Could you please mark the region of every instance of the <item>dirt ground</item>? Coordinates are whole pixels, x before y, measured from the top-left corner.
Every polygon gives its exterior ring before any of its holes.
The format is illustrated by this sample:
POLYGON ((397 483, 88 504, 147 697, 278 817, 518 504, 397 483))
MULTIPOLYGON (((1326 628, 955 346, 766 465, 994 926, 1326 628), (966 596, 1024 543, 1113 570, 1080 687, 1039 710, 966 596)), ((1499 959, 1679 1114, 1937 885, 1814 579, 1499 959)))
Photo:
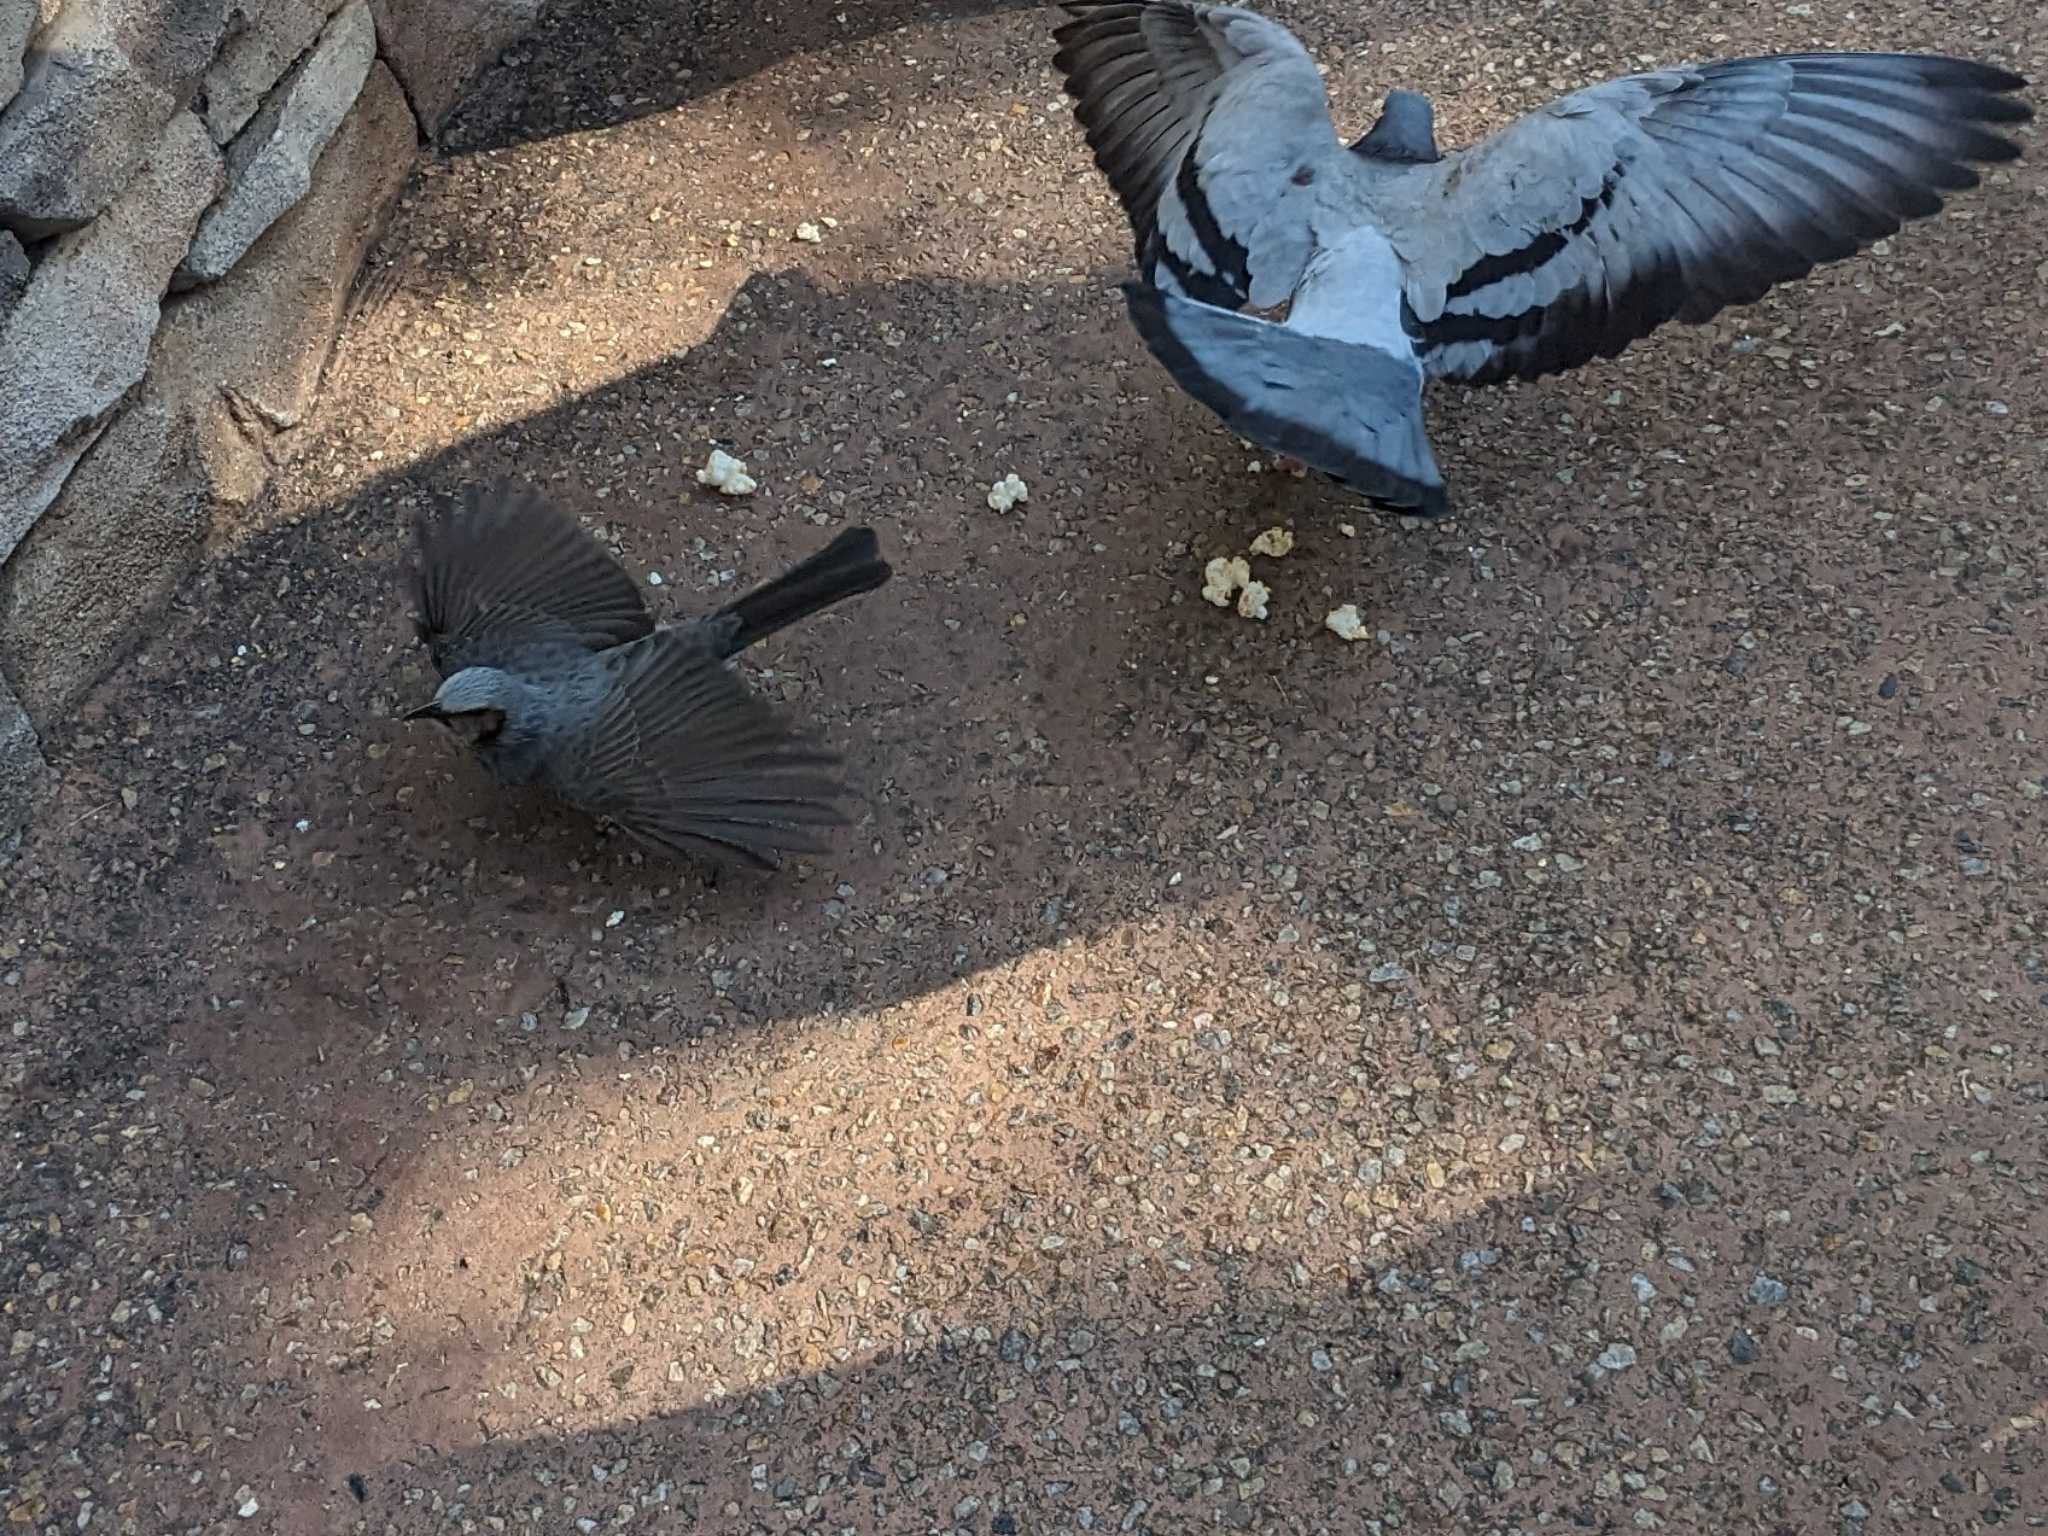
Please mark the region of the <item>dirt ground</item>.
MULTIPOLYGON (((32 1531, 523 1532, 1963 1532, 2048 1526, 2048 938, 2043 938, 2048 186, 2040 153, 1879 250, 1739 313, 1536 388, 1438 392, 1429 407, 1459 515, 1413 528, 1271 473, 1164 380, 1121 317, 1126 231, 1058 96, 1044 10, 716 3, 704 13, 577 3, 488 73, 379 249, 397 287, 350 323, 321 413, 268 518, 224 552, 50 748, 66 776, 0 886, 0 1113, 11 1139, 0 1224, 0 1509, 32 1531), (614 542, 662 612, 694 612, 859 521, 879 529, 897 581, 767 646, 755 674, 847 750, 866 808, 831 857, 710 888, 539 800, 497 795, 443 733, 394 720, 431 686, 395 577, 423 495, 496 474, 540 483, 614 542), (1201 563, 1276 524, 1295 531, 1263 626, 1200 601, 1201 563), (762 490, 729 502, 693 482, 713 443, 747 458, 762 490), (1320 620, 1348 600, 1379 636, 1347 647, 1320 620), (1000 515, 983 498, 1011 471, 1031 499, 1000 515)), ((1388 5, 1276 4, 1324 61, 1346 127, 1394 83, 1429 89, 1454 144, 1563 89, 1649 62, 1810 46, 1911 46, 1985 55, 2048 78, 2048 17, 2019 0, 1950 8, 1388 5)))

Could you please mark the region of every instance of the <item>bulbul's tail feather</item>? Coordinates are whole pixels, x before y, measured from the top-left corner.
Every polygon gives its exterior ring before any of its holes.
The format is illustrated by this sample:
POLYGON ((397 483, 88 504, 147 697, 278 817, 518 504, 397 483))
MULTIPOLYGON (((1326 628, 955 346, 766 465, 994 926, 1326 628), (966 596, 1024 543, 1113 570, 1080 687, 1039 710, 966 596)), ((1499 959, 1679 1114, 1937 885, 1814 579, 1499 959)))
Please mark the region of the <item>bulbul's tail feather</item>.
POLYGON ((735 600, 715 615, 713 621, 726 635, 723 654, 730 657, 779 630, 847 598, 876 589, 890 579, 893 569, 881 558, 877 539, 872 529, 862 527, 845 530, 825 548, 735 600))

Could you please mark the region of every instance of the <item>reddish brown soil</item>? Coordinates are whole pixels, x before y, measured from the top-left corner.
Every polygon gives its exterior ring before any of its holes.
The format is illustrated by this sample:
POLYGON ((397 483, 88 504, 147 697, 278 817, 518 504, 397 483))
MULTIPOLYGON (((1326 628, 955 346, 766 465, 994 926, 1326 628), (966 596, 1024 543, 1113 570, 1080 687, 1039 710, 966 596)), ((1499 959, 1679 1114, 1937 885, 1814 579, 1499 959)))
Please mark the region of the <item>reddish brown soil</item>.
MULTIPOLYGON (((397 291, 354 321, 271 517, 216 560, 50 749, 66 775, 0 887, 0 1112, 13 1140, 0 1231, 7 1328, 0 1508, 33 1531, 1364 1532, 1714 1529, 1741 1533, 2004 1531, 2048 1523, 2048 1168, 2043 509, 2048 507, 2048 190, 2039 154, 1886 247, 1749 309, 1539 387, 1432 398, 1456 519, 1411 529, 1269 473, 1164 380, 1120 317, 1125 230, 1056 95, 1045 12, 779 6, 755 26, 723 0, 714 14, 578 5, 488 75, 384 243, 397 291), (878 527, 899 579, 766 647, 755 676, 848 751, 867 809, 834 854, 764 880, 651 864, 557 806, 494 792, 445 735, 393 719, 430 685, 396 582, 410 512, 428 492, 500 473, 544 484, 691 613, 857 521, 878 527), (1277 523, 1296 531, 1263 626, 1202 603, 1200 565, 1277 523), (692 479, 713 442, 749 460, 761 492, 728 502, 692 479), (1347 600, 1384 639, 1345 647, 1320 623, 1347 600), (983 499, 1012 470, 1031 499, 1000 516, 983 499)), ((1964 9, 1332 6, 1280 8, 1325 60, 1347 126, 1395 82, 1430 89, 1454 143, 1567 86, 1654 61, 1812 45, 1944 47, 2048 76, 2048 20, 2017 0, 1964 9)))

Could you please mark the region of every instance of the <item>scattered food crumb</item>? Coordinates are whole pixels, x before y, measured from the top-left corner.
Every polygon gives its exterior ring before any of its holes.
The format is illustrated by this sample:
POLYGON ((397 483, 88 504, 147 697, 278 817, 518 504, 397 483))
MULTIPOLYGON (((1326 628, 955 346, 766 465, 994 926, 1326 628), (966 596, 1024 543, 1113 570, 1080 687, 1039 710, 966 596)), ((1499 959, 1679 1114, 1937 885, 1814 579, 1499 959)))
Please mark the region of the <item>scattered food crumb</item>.
POLYGON ((1346 538, 1357 538, 1357 531, 1355 525, 1347 522, 1338 523, 1339 532, 1346 538))
POLYGON ((1273 558, 1285 557, 1294 547, 1294 538, 1290 531, 1281 527, 1273 527, 1262 532, 1250 545, 1251 552, 1273 558))
POLYGON ((992 485, 987 497, 987 505, 997 513, 1007 512, 1018 503, 1028 500, 1029 492, 1025 482, 1014 473, 1009 473, 992 485))
POLYGON ((1354 642, 1367 638, 1369 634, 1356 605, 1347 603, 1326 614, 1324 626, 1346 642, 1354 642))
POLYGON ((793 237, 800 242, 816 244, 822 242, 823 233, 817 224, 807 221, 797 224, 793 237))
POLYGON ((1219 557, 1209 561, 1205 567, 1202 594, 1206 600, 1219 607, 1228 607, 1235 593, 1251 581, 1249 563, 1241 557, 1219 557))
POLYGON ((1237 611, 1241 617, 1263 621, 1269 617, 1268 602, 1271 590, 1263 583, 1256 580, 1246 580, 1237 601, 1237 611))
POLYGON ((721 450, 713 449, 705 466, 696 472, 699 483, 714 486, 723 494, 731 496, 747 495, 757 489, 757 481, 748 473, 745 461, 737 459, 721 450))

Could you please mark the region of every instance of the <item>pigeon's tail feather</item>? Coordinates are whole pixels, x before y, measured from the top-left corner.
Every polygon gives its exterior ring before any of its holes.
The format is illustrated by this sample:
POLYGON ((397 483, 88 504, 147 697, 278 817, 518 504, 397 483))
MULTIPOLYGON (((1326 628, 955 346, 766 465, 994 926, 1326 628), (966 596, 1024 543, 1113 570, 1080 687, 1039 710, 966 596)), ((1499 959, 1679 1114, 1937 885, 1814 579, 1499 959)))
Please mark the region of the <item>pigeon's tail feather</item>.
POLYGON ((1150 350, 1183 388, 1239 434, 1272 452, 1298 459, 1381 507, 1414 515, 1439 516, 1449 510, 1447 493, 1422 421, 1420 365, 1375 346, 1316 335, 1166 294, 1144 283, 1123 285, 1133 323, 1150 350))
POLYGON ((715 616, 726 656, 734 655, 773 633, 849 597, 877 589, 892 577, 892 569, 881 557, 875 533, 867 527, 848 528, 823 549, 734 601, 715 616))

